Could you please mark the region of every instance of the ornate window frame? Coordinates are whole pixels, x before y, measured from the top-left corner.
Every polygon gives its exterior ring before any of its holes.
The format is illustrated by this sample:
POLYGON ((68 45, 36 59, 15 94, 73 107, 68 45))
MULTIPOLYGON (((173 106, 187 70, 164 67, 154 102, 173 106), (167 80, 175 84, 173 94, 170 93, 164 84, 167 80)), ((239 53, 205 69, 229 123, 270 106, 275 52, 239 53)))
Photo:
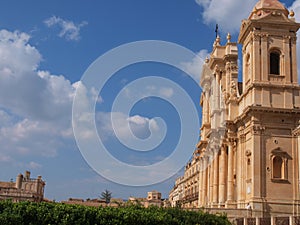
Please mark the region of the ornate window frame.
POLYGON ((279 147, 271 151, 270 159, 271 167, 271 181, 274 182, 288 182, 288 161, 290 158, 290 156, 284 151, 279 147), (279 165, 278 162, 279 161, 275 162, 275 160, 281 160, 279 162, 281 162, 279 165), (279 171, 279 177, 276 171, 280 170, 279 171))

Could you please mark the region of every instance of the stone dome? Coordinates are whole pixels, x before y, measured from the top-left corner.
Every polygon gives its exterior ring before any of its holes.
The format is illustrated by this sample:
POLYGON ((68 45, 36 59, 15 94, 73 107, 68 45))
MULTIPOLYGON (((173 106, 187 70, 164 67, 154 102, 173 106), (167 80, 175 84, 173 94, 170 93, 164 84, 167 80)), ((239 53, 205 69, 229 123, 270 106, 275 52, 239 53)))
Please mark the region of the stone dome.
POLYGON ((254 8, 258 9, 267 8, 274 9, 278 9, 285 10, 286 9, 282 3, 281 3, 277 0, 260 0, 255 6, 254 8))
POLYGON ((249 19, 256 19, 264 17, 268 15, 274 11, 280 11, 286 16, 288 16, 289 13, 285 6, 280 2, 277 0, 259 0, 261 1, 257 2, 253 9, 251 15, 250 13, 249 19))

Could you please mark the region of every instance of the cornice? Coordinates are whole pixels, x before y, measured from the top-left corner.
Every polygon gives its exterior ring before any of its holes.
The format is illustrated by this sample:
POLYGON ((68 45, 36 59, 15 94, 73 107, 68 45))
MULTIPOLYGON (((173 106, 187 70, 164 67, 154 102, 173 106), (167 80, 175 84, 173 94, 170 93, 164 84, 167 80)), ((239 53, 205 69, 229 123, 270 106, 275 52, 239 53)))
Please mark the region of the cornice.
POLYGON ((240 30, 240 34, 238 38, 238 43, 244 43, 250 32, 254 30, 259 30, 263 28, 267 28, 269 32, 274 26, 274 30, 278 30, 278 26, 285 28, 283 29, 290 32, 288 33, 296 33, 300 26, 300 24, 290 19, 286 18, 283 16, 275 16, 271 14, 270 15, 260 19, 251 19, 243 20, 240 30))
POLYGON ((265 82, 259 81, 261 82, 256 82, 254 81, 253 83, 246 87, 242 94, 238 99, 238 103, 240 103, 244 97, 245 96, 249 94, 250 90, 252 90, 254 88, 277 88, 282 90, 285 89, 290 89, 299 90, 300 92, 300 86, 299 84, 295 84, 291 83, 287 84, 277 83, 279 84, 268 82, 270 81, 265 82))
POLYGON ((267 107, 252 105, 247 107, 246 107, 242 114, 237 117, 234 121, 234 123, 238 123, 239 121, 243 120, 247 117, 249 113, 254 112, 269 113, 273 113, 290 114, 295 114, 300 116, 300 109, 294 108, 296 109, 287 109, 281 108, 267 107))
POLYGON ((300 136, 300 125, 294 130, 292 131, 294 132, 292 132, 294 136, 300 136))

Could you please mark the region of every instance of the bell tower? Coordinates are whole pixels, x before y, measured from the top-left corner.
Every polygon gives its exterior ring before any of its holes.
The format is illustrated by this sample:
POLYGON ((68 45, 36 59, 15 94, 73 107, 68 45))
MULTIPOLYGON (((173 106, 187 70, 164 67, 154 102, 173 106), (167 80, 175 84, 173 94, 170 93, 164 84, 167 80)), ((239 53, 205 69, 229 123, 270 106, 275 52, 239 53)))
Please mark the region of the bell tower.
POLYGON ((212 212, 225 212, 231 217, 247 217, 268 218, 272 216, 300 216, 300 89, 297 72, 296 33, 300 27, 300 23, 295 22, 293 11, 289 12, 279 0, 258 0, 248 18, 242 22, 238 41, 242 46, 242 76, 243 82, 238 82, 238 48, 237 43, 231 41, 231 36, 227 35, 227 45, 221 46, 219 35, 215 40, 211 54, 203 66, 200 83, 203 88, 200 104, 203 108, 202 113, 202 123, 200 139, 193 156, 194 164, 189 163, 185 171, 185 175, 177 180, 175 186, 170 195, 182 202, 182 207, 190 208, 198 204, 199 207, 210 208, 212 212), (198 165, 199 170, 195 173, 190 171, 191 165, 198 165), (177 197, 181 190, 184 195, 177 197), (197 204, 194 197, 198 195, 197 204))
POLYGON ((243 76, 243 89, 238 100, 238 115, 233 123, 237 132, 236 163, 236 198, 237 208, 242 208, 248 205, 259 213, 255 215, 262 217, 273 215, 277 212, 286 213, 299 211, 300 203, 298 180, 299 155, 297 147, 293 147, 293 136, 292 131, 297 127, 300 116, 300 87, 298 83, 296 45, 296 34, 300 26, 295 20, 293 11, 289 12, 279 0, 260 0, 254 7, 248 18, 242 22, 238 41, 242 46, 243 76))
POLYGON ((251 98, 247 100, 247 103, 269 107, 284 108, 290 108, 299 107, 300 100, 298 96, 293 97, 294 91, 294 87, 298 85, 296 46, 296 33, 300 26, 300 24, 295 22, 294 13, 288 11, 278 0, 260 0, 255 6, 247 20, 242 21, 238 42, 243 45, 242 53, 243 55, 243 91, 244 95, 251 94, 251 98), (278 92, 284 88, 284 94, 280 98, 278 92), (255 89, 255 91, 250 90, 255 89))

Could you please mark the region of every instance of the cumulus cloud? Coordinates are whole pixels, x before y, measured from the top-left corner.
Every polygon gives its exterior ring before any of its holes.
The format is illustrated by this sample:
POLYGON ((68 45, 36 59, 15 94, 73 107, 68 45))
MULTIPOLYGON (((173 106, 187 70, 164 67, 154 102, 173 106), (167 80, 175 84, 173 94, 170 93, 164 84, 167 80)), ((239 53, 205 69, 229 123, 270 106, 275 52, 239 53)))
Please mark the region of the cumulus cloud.
POLYGON ((295 0, 291 6, 290 5, 289 10, 293 10, 295 13, 295 17, 298 18, 299 18, 299 15, 298 14, 300 10, 300 1, 299 0, 295 0))
POLYGON ((10 32, 6 30, 0 30, 0 107, 8 109, 13 113, 34 120, 48 120, 60 118, 61 120, 65 120, 65 115, 70 114, 72 100, 75 89, 71 84, 70 81, 61 76, 53 75, 46 71, 38 71, 37 68, 42 58, 37 49, 28 43, 29 37, 27 34, 19 32, 10 32))
POLYGON ((52 16, 44 21, 44 22, 48 28, 49 27, 57 26, 61 29, 58 35, 59 37, 64 38, 67 40, 76 41, 78 41, 80 38, 80 31, 82 27, 87 25, 88 23, 85 21, 82 22, 78 24, 75 24, 73 21, 65 20, 61 18, 56 16, 52 16))
POLYGON ((38 70, 42 57, 37 49, 33 46, 29 44, 30 37, 28 34, 16 31, 12 32, 5 30, 0 30, 0 114, 1 118, 0 123, 0 142, 1 148, 0 153, 2 161, 17 156, 32 154, 46 156, 56 156, 57 150, 63 146, 63 139, 68 140, 72 137, 71 126, 71 113, 72 101, 76 88, 74 84, 61 75, 54 75, 47 71, 42 71, 38 70))
POLYGON ((28 44, 30 37, 28 34, 17 31, 12 32, 5 30, 0 30, 0 46, 1 50, 0 55, 0 71, 3 76, 15 76, 23 71, 31 71, 36 69, 42 57, 35 47, 28 44))
POLYGON ((167 97, 165 98, 169 98, 173 96, 174 92, 172 88, 162 88, 161 87, 160 92, 161 95, 167 97))
POLYGON ((195 0, 197 4, 203 8, 202 17, 205 23, 209 25, 218 24, 221 32, 225 33, 230 32, 234 33, 239 31, 240 26, 242 20, 248 18, 249 14, 254 6, 258 0, 249 0, 245 1, 237 0, 195 0))
POLYGON ((0 153, 0 162, 4 163, 8 163, 12 161, 12 158, 10 156, 4 155, 0 153))
POLYGON ((139 115, 129 116, 123 113, 119 112, 99 112, 96 116, 96 120, 98 124, 98 131, 102 138, 114 137, 116 133, 122 138, 132 138, 131 134, 128 130, 128 123, 131 130, 134 135, 139 138, 147 138, 150 134, 150 128, 154 131, 159 130, 159 127, 155 120, 145 117, 139 115), (118 126, 113 128, 111 121, 111 118, 113 118, 115 124, 118 124, 118 126))
MULTIPOLYGON (((144 92, 140 94, 146 96, 152 96, 150 95, 156 96, 158 95, 165 98, 171 98, 173 96, 174 92, 173 88, 169 87, 167 87, 161 86, 163 87, 158 87, 153 85, 149 85, 144 88, 146 89, 142 91, 144 92)), ((133 94, 136 96, 136 93, 133 94)))
POLYGON ((60 134, 65 128, 61 126, 57 123, 47 123, 40 121, 34 121, 26 119, 17 122, 11 126, 5 126, 0 129, 0 143, 2 147, 1 150, 2 154, 19 156, 30 155, 50 157, 56 156, 58 151, 59 147, 63 146, 63 139, 60 134))
POLYGON ((128 99, 141 99, 146 98, 150 96, 159 96, 163 98, 169 99, 174 96, 174 91, 172 87, 164 86, 160 84, 156 85, 148 85, 144 87, 146 88, 140 89, 135 89, 131 87, 125 87, 122 94, 128 99))
POLYGON ((192 60, 191 62, 182 62, 181 65, 179 65, 182 69, 186 71, 198 82, 200 81, 200 77, 202 69, 202 66, 205 60, 209 55, 208 51, 206 49, 202 49, 204 50, 199 51, 196 55, 192 60))
POLYGON ((29 162, 31 163, 28 163, 27 167, 31 169, 38 169, 42 167, 42 165, 33 161, 29 162))

